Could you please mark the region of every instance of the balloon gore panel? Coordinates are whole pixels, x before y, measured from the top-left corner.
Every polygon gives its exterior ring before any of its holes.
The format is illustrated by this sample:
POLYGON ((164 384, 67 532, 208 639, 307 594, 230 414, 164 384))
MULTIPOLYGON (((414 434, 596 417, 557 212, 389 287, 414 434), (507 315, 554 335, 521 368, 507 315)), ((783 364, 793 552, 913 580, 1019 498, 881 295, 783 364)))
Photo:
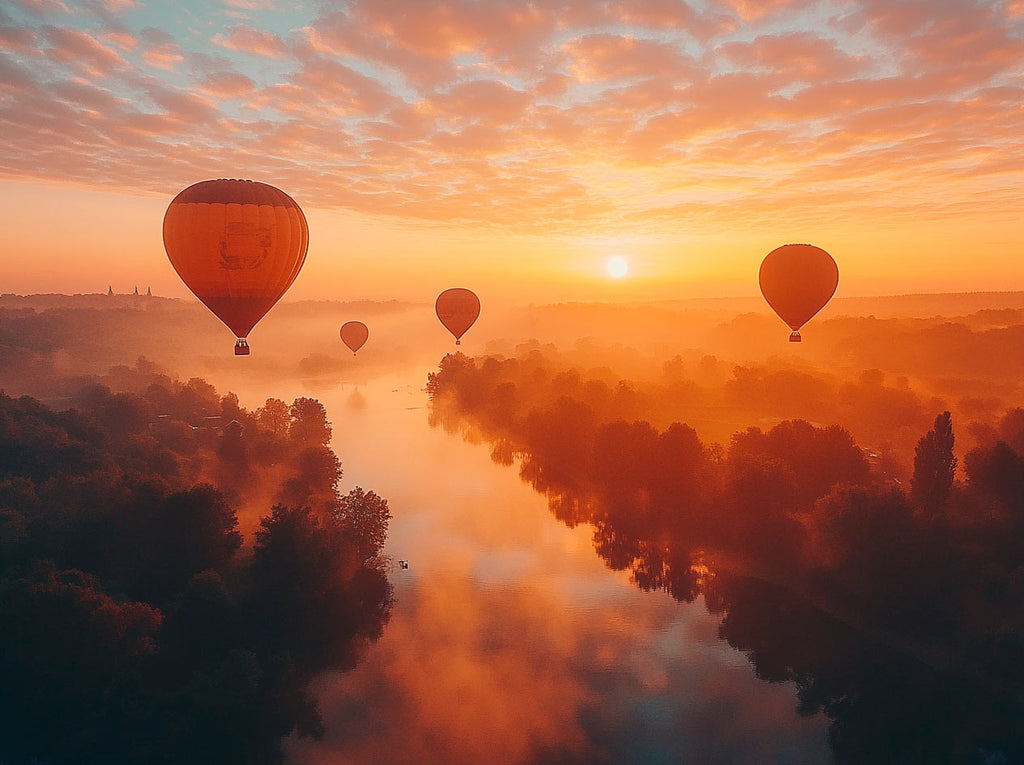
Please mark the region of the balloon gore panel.
POLYGON ((471 290, 463 288, 452 288, 444 291, 437 297, 435 304, 435 311, 440 321, 458 341, 462 336, 476 321, 480 313, 481 304, 477 296, 471 290))
POLYGON ((340 329, 340 336, 344 344, 355 354, 365 343, 369 334, 367 326, 362 321, 349 321, 342 325, 340 329))
POLYGON ((164 243, 170 262, 189 289, 239 337, 244 338, 289 288, 303 265, 308 247, 308 226, 302 211, 290 196, 270 185, 252 181, 220 179, 200 182, 185 189, 172 200, 165 214, 163 226, 164 243))
POLYGON ((794 333, 827 304, 837 289, 839 277, 838 265, 825 250, 809 244, 786 244, 771 251, 762 261, 759 272, 759 282, 762 293, 769 305, 791 329, 794 333))

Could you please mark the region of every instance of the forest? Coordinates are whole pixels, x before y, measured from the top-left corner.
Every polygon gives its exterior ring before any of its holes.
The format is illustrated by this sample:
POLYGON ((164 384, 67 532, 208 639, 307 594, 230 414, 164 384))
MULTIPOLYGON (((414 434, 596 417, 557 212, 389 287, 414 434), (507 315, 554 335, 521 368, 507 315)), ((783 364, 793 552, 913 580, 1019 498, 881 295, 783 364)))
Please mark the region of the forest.
MULTIPOLYGON (((902 396, 905 410, 919 411, 928 405, 909 389, 885 388, 882 371, 866 371, 833 399, 825 424, 794 418, 736 430, 726 443, 706 442, 685 421, 656 426, 647 418, 663 409, 666 398, 684 408, 701 390, 673 358, 666 363, 673 378, 665 395, 649 395, 642 384, 614 378, 610 369, 587 370, 566 365, 556 349, 524 348, 517 357, 447 355, 428 381, 433 423, 491 447, 493 461, 518 467, 521 477, 547 496, 551 512, 566 525, 590 524, 594 549, 612 569, 628 571, 637 588, 665 590, 681 602, 702 597, 708 610, 720 616, 719 636, 746 653, 761 679, 796 683, 802 714, 824 713, 830 721, 829 740, 838 762, 1014 762, 1024 760, 1024 738, 1018 724, 1024 713, 1024 550, 1024 408, 1011 408, 984 427, 974 423, 972 446, 960 459, 955 452, 955 422, 949 410, 934 412, 906 453, 883 457, 859 445, 842 422, 847 415, 864 424, 865 400, 902 396)), ((749 372, 738 369, 717 388, 705 387, 705 396, 732 396, 749 372)), ((773 397, 761 396, 760 415, 772 409, 773 397)), ((754 397, 742 396, 747 411, 755 406, 754 397)))
MULTIPOLYGON (((832 754, 841 763, 892 761, 1006 763, 1024 761, 1019 721, 1024 715, 1024 560, 1019 542, 1024 528, 1024 298, 1011 294, 850 300, 850 312, 817 319, 798 348, 788 345, 776 318, 737 301, 634 305, 567 304, 485 312, 463 343, 469 353, 442 356, 451 341, 419 305, 293 304, 251 338, 254 355, 239 368, 221 329, 195 304, 144 296, 2 296, 0 304, 0 608, 4 633, 0 762, 279 762, 283 737, 316 736, 323 728, 310 681, 326 670, 352 668, 388 623, 393 598, 383 546, 390 516, 386 501, 371 491, 338 492, 341 463, 329 445, 332 427, 315 391, 384 375, 427 375, 431 423, 482 445, 544 495, 560 523, 591 528, 594 552, 638 588, 701 604, 716 616, 720 638, 747 655, 758 678, 795 685, 800 713, 827 717, 832 754), (340 344, 336 326, 358 309, 369 315, 370 338, 356 359, 340 344), (273 390, 288 378, 314 394, 254 399, 252 389, 273 390), (207 380, 226 381, 236 393, 220 393, 207 380)), ((345 433, 355 449, 362 434, 345 433)))
POLYGON ((313 398, 271 399, 251 413, 202 379, 176 380, 143 360, 133 367, 118 366, 105 375, 61 380, 62 407, 51 407, 32 397, 0 394, 0 624, 0 762, 83 763, 280 763, 282 737, 290 733, 318 737, 323 727, 308 681, 323 670, 351 668, 388 622, 392 599, 387 560, 382 553, 390 516, 387 500, 361 488, 340 494, 341 463, 329 445, 332 430, 322 403, 313 398))

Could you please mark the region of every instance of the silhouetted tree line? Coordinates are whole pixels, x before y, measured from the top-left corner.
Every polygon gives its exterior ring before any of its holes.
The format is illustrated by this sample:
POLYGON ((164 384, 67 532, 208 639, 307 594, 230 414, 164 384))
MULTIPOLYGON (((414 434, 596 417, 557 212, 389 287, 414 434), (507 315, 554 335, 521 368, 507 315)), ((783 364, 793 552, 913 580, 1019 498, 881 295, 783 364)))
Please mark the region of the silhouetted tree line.
POLYGON ((106 381, 125 385, 125 392, 94 381, 75 390, 72 408, 57 412, 32 398, 0 395, 0 763, 269 763, 281 761, 280 740, 290 732, 317 736, 322 730, 316 703, 306 688, 314 673, 353 666, 365 645, 379 637, 390 613, 391 591, 381 553, 390 516, 386 500, 359 488, 342 497, 337 489, 342 467, 328 444, 332 432, 321 403, 302 397, 289 406, 274 398, 251 414, 198 378, 180 383, 145 366, 115 369, 106 381), (243 544, 236 506, 269 496, 251 544, 243 544))
POLYGON ((702 443, 693 429, 678 421, 661 430, 636 416, 642 412, 626 382, 614 388, 588 380, 577 372, 554 372, 538 359, 474 360, 458 354, 446 356, 428 381, 433 422, 491 443, 494 461, 519 465, 522 477, 548 496, 552 512, 566 524, 591 523, 595 549, 613 569, 629 571, 638 588, 664 590, 687 603, 702 595, 710 611, 721 615, 720 635, 749 656, 760 678, 796 682, 803 713, 823 712, 831 719, 830 740, 839 762, 1016 762, 1024 760, 1024 505, 1024 409, 1011 410, 983 432, 963 460, 963 478, 958 481, 952 417, 943 411, 917 442, 909 487, 895 479, 839 425, 815 426, 798 419, 737 431, 726 446, 702 443), (616 417, 615 398, 623 401, 629 418, 616 417))

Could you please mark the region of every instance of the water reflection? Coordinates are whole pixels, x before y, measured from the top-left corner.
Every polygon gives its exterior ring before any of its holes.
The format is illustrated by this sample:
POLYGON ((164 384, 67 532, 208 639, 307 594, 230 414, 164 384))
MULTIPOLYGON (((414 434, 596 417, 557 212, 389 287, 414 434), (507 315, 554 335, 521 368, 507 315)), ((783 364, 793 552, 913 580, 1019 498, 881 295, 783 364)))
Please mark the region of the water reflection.
POLYGON ((953 486, 951 422, 945 412, 919 442, 910 493, 870 469, 868 458, 843 429, 786 421, 765 432, 753 428, 736 434, 726 450, 703 444, 692 429, 677 423, 661 432, 645 422, 604 419, 577 382, 580 398, 549 390, 531 400, 528 391, 542 386, 515 361, 478 363, 453 355, 432 378, 433 422, 449 432, 464 430, 472 440, 490 440, 492 460, 504 466, 518 459, 520 476, 548 499, 553 515, 568 525, 592 527, 594 548, 612 570, 623 571, 641 591, 663 590, 685 604, 703 597, 709 611, 720 617, 719 636, 746 653, 759 679, 795 683, 801 714, 825 713, 829 720, 828 744, 839 762, 1023 762, 1024 630, 1021 623, 1020 550, 1006 545, 1006 537, 1020 538, 1022 457, 1007 444, 1022 442, 1024 417, 1012 413, 995 428, 1006 438, 967 454, 967 483, 953 486))
POLYGON ((744 656, 717 638, 717 618, 707 612, 700 597, 691 605, 637 590, 624 572, 612 571, 594 554, 588 526, 569 528, 550 517, 545 499, 510 471, 491 462, 489 452, 439 428, 430 430, 424 416, 423 370, 418 386, 396 376, 359 386, 367 405, 359 410, 341 405, 351 390, 315 391, 331 413, 335 447, 345 458, 345 481, 370 485, 388 497, 393 516, 386 551, 395 559, 409 559, 410 569, 394 571, 395 603, 386 632, 351 673, 324 675, 315 686, 326 728, 323 741, 293 740, 288 744, 289 761, 298 763, 793 762, 830 762, 822 718, 797 715, 794 686, 763 684, 754 677, 744 656))

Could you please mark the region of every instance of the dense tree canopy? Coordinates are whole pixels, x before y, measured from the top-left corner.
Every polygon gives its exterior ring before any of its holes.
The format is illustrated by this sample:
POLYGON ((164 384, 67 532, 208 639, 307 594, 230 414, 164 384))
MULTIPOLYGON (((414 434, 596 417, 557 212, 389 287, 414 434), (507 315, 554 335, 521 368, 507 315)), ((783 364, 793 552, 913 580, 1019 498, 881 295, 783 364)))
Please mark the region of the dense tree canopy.
MULTIPOLYGON (((625 382, 614 387, 571 370, 553 370, 535 357, 476 361, 457 354, 445 358, 427 383, 433 399, 432 421, 453 430, 464 426, 492 441, 495 461, 519 465, 521 476, 547 495, 553 513, 567 524, 591 523, 595 549, 611 568, 629 571, 638 588, 662 589, 687 602, 702 594, 709 609, 721 615, 720 636, 747 653, 760 678, 796 682, 802 712, 822 711, 831 719, 830 742, 839 763, 1024 761, 1024 738, 1018 723, 1024 716, 1024 590, 1020 574, 1024 567, 1024 409, 1008 411, 965 457, 966 482, 956 482, 952 416, 947 410, 919 440, 909 493, 870 450, 860 448, 845 428, 795 419, 736 431, 728 445, 704 444, 690 426, 678 422, 661 429, 640 417, 644 405, 625 382)), ((864 374, 862 385, 878 387, 881 374, 864 374)), ((737 374, 736 386, 750 384, 745 372, 737 374)))
POLYGON ((222 397, 201 379, 177 382, 146 367, 118 369, 109 379, 139 392, 118 391, 92 381, 75 390, 73 410, 56 411, 29 397, 0 396, 0 675, 0 762, 274 763, 281 760, 280 739, 292 731, 311 736, 322 731, 315 702, 306 689, 311 676, 330 667, 352 667, 366 643, 379 637, 390 612, 391 593, 380 554, 390 517, 386 501, 360 488, 344 498, 337 493, 342 464, 326 444, 331 434, 322 405, 314 399, 300 398, 290 409, 272 400, 252 415, 230 394, 222 397), (278 485, 293 503, 270 508, 247 547, 239 530, 238 509, 271 494, 278 485))

